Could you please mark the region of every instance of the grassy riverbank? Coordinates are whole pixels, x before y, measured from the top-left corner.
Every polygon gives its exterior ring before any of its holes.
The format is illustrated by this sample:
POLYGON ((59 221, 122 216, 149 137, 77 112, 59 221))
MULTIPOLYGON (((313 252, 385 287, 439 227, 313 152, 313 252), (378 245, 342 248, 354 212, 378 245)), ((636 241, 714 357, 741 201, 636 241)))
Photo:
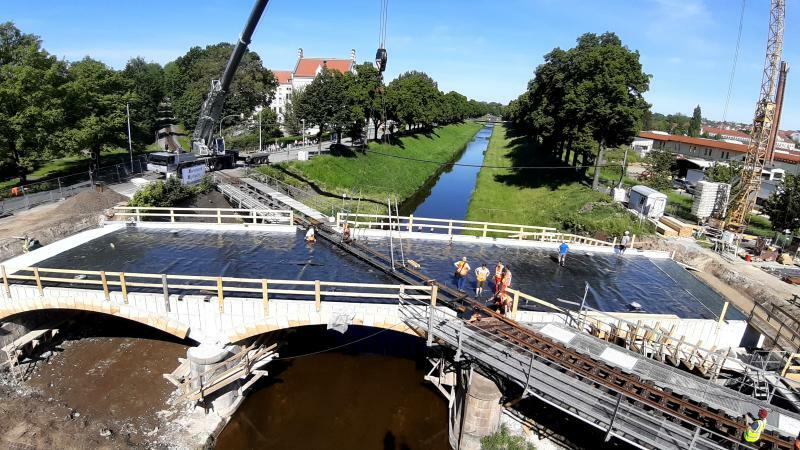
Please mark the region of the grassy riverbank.
POLYGON ((309 161, 294 161, 273 166, 262 166, 258 170, 295 186, 316 191, 319 200, 337 205, 349 205, 342 201, 343 194, 352 199, 362 197, 362 203, 353 202, 348 208, 355 211, 357 207, 361 213, 371 211, 385 213, 387 195, 396 198, 401 203, 416 192, 432 176, 440 169, 440 165, 409 160, 414 159, 447 162, 460 152, 482 127, 479 123, 469 122, 437 128, 427 134, 422 133, 400 138, 398 143, 392 145, 371 143, 366 153, 349 152, 345 154, 318 156, 309 161))
MULTIPOLYGON (((651 230, 640 225, 618 205, 611 203, 607 195, 593 191, 572 168, 508 170, 483 167, 479 173, 475 190, 471 198, 467 214, 467 220, 486 221, 555 227, 562 230, 588 234, 599 233, 619 235, 627 229, 638 235, 648 234, 651 230)), ((485 166, 529 166, 554 167, 564 164, 534 153, 527 138, 510 136, 506 127, 496 126, 491 138, 484 162, 485 166)))

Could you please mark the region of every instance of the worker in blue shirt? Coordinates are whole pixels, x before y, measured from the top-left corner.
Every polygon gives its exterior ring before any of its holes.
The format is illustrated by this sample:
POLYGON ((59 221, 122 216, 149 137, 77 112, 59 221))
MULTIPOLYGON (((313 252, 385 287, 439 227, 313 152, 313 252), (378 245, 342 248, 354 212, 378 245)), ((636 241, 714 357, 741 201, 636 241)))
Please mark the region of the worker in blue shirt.
POLYGON ((565 259, 569 249, 569 246, 565 243, 567 242, 562 241, 561 245, 559 247, 559 265, 563 267, 565 264, 565 259))

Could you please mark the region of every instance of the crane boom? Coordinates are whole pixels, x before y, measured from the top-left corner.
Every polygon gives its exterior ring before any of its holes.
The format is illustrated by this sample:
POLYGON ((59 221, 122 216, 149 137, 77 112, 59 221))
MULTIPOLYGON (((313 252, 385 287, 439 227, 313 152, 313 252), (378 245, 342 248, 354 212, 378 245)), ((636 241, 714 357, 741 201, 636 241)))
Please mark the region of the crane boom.
POLYGON ((220 80, 212 80, 211 87, 201 109, 199 118, 191 139, 191 146, 194 153, 205 155, 216 153, 217 149, 211 145, 214 128, 221 115, 227 93, 237 69, 250 43, 254 31, 267 5, 269 0, 257 0, 252 10, 242 33, 227 63, 226 67, 220 80))
POLYGON ((785 0, 771 0, 768 42, 759 98, 757 103, 746 157, 739 175, 740 185, 731 202, 726 228, 741 233, 747 225, 749 214, 755 203, 761 184, 762 171, 766 162, 771 159, 772 148, 768 147, 772 128, 777 126, 776 120, 776 93, 780 67, 783 42, 785 7, 785 0))

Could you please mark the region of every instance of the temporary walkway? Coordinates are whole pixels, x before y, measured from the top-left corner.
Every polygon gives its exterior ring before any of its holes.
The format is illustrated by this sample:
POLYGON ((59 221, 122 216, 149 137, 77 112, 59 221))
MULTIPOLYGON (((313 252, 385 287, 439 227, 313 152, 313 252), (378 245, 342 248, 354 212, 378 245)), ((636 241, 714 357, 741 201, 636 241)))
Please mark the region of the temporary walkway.
POLYGON ((447 309, 431 307, 416 300, 407 299, 401 302, 401 312, 407 324, 428 336, 429 342, 437 342, 455 350, 455 360, 466 358, 481 365, 485 370, 499 374, 522 387, 526 396, 531 395, 607 433, 607 438, 616 437, 639 448, 656 449, 733 449, 744 426, 743 417, 745 413, 755 414, 760 406, 771 410, 769 430, 761 439, 779 448, 790 448, 791 440, 800 427, 800 417, 676 369, 672 369, 603 341, 556 324, 534 324, 532 329, 526 329, 498 316, 484 318, 476 322, 459 319, 447 309))
POLYGON ((320 222, 327 221, 327 217, 321 213, 292 198, 285 194, 276 190, 262 182, 249 178, 240 178, 241 182, 245 185, 263 194, 312 219, 320 222))

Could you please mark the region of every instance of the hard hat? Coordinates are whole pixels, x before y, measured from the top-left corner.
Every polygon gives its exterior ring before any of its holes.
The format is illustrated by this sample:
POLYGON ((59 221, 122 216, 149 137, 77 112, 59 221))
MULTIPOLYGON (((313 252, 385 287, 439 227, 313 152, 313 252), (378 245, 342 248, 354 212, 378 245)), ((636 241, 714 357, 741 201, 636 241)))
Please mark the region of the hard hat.
POLYGON ((624 233, 625 235, 629 235, 629 231, 625 231, 624 233))
POLYGON ((761 419, 763 419, 767 417, 768 415, 768 411, 762 408, 760 410, 759 408, 758 417, 761 419))

